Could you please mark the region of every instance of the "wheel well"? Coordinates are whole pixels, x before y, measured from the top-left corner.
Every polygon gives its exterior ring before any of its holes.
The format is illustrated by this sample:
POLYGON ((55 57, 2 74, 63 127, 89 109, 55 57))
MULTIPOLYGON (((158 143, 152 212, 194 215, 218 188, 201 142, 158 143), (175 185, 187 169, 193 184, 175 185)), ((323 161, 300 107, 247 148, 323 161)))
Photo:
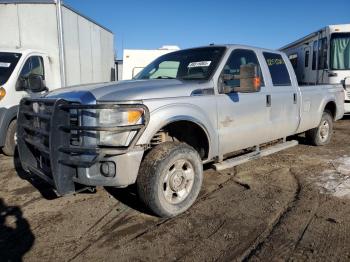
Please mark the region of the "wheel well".
POLYGON ((333 120, 336 116, 336 104, 332 101, 330 102, 328 102, 325 107, 324 111, 327 111, 331 113, 333 118, 333 120))
POLYGON ((202 159, 207 159, 209 152, 209 140, 207 135, 203 128, 197 124, 193 122, 189 121, 176 121, 165 126, 155 134, 150 143, 151 147, 153 147, 163 142, 170 141, 178 141, 186 143, 194 148, 199 154, 202 159))

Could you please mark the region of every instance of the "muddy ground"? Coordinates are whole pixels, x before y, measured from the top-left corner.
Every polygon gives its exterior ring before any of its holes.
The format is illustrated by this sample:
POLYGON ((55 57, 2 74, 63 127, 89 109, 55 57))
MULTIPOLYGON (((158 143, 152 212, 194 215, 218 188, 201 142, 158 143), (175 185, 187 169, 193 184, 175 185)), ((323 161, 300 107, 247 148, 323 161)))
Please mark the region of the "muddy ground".
POLYGON ((16 160, 0 155, 0 261, 12 260, 39 261, 181 261, 270 261, 301 261, 306 260, 329 261, 350 261, 350 118, 336 122, 332 144, 324 147, 314 147, 306 144, 302 136, 298 138, 300 145, 277 154, 247 163, 235 168, 219 173, 208 167, 206 168, 204 184, 200 197, 192 208, 180 216, 170 219, 160 219, 149 214, 137 199, 134 188, 120 189, 98 188, 97 193, 84 193, 57 199, 41 180, 34 180, 19 169, 16 160))

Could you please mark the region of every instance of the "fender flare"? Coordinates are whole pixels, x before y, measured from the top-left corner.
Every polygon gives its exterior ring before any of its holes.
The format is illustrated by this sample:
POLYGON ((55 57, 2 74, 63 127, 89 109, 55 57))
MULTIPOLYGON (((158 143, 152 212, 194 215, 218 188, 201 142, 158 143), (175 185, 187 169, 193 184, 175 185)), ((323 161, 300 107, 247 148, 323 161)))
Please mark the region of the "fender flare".
POLYGON ((157 132, 167 125, 175 122, 182 121, 186 121, 194 123, 198 126, 203 130, 207 137, 209 146, 208 159, 210 159, 217 155, 218 155, 218 138, 215 129, 212 125, 208 117, 201 111, 199 107, 189 104, 173 104, 161 107, 151 112, 150 122, 147 127, 145 131, 140 138, 137 144, 148 144, 157 132))

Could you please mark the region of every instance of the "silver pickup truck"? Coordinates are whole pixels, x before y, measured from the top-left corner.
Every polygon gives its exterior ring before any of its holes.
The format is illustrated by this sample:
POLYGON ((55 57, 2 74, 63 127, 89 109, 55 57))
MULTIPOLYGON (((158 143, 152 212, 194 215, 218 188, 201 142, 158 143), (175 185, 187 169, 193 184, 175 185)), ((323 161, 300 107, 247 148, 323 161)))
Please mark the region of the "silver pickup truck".
POLYGON ((87 86, 80 86, 54 91, 39 99, 22 99, 18 117, 18 146, 20 159, 24 169, 41 177, 51 184, 59 195, 74 193, 81 186, 100 186, 123 187, 136 183, 140 199, 158 216, 169 217, 182 213, 193 204, 199 193, 203 178, 203 163, 211 162, 220 167, 230 155, 248 148, 256 148, 254 157, 258 155, 258 145, 281 139, 285 141, 286 137, 303 132, 313 145, 325 145, 331 140, 333 121, 342 118, 344 111, 344 93, 341 86, 319 85, 299 87, 292 67, 286 55, 277 51, 238 45, 213 45, 209 46, 178 51, 159 57, 137 75, 134 80, 87 86))

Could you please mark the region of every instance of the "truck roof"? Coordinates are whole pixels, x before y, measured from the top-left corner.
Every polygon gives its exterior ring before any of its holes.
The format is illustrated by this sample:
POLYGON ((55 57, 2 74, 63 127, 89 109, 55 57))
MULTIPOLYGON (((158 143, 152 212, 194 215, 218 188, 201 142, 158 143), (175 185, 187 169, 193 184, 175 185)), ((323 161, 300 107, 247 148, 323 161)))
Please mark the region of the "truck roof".
MULTIPOLYGON (((182 49, 182 50, 191 49, 201 48, 210 47, 225 47, 229 49, 235 49, 240 48, 244 49, 248 48, 249 49, 262 51, 276 53, 284 54, 284 53, 278 50, 271 49, 258 47, 254 46, 238 44, 209 44, 211 45, 197 47, 182 49)), ((180 51, 182 51, 181 50, 177 50, 180 51)))
MULTIPOLYGON (((56 0, 0 0, 0 4, 56 4, 56 0)), ((66 4, 62 1, 62 6, 63 6, 82 17, 83 17, 93 23, 111 33, 113 33, 112 30, 109 29, 102 25, 98 23, 94 20, 85 15, 82 14, 75 9, 70 6, 66 4)))

